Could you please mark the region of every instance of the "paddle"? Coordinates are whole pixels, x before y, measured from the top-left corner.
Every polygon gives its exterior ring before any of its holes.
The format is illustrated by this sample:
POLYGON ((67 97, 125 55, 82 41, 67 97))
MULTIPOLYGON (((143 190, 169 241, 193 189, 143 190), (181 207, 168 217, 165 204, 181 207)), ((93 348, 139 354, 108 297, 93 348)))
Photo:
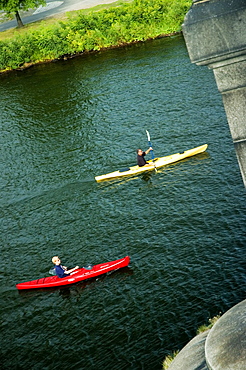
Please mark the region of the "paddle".
MULTIPOLYGON (((155 172, 157 172, 157 169, 155 164, 154 159, 155 158, 153 149, 152 148, 151 153, 152 161, 154 165, 155 169, 155 172)), ((146 130, 148 141, 149 147, 153 147, 152 146, 150 139, 150 135, 148 131, 149 130, 146 130)))
MULTIPOLYGON (((149 147, 153 147, 152 146, 150 139, 150 135, 148 131, 149 130, 146 130, 148 141, 149 147)), ((154 152, 152 148, 151 152, 152 162, 154 159, 154 152)))

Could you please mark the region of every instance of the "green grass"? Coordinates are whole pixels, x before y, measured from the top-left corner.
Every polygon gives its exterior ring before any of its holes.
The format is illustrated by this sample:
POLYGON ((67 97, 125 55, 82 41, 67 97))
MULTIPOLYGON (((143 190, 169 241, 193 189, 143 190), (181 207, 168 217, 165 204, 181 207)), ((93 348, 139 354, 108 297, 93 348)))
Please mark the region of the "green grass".
POLYGON ((170 355, 167 355, 164 361, 163 362, 163 369, 166 370, 168 369, 172 362, 179 352, 180 351, 176 351, 174 352, 170 355))
POLYGON ((199 334, 212 328, 213 326, 218 320, 218 319, 222 316, 218 315, 216 316, 211 319, 209 319, 209 323, 210 324, 206 325, 205 324, 199 327, 197 331, 197 334, 199 334))

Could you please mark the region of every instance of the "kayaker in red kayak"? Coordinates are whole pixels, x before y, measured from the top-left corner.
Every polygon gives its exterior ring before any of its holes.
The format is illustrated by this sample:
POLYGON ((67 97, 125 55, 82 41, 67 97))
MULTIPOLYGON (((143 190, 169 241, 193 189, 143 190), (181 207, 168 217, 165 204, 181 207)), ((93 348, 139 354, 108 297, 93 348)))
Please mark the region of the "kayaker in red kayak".
POLYGON ((55 271, 57 276, 61 278, 65 277, 71 274, 71 273, 79 268, 79 266, 77 266, 69 270, 67 270, 67 267, 61 265, 61 261, 58 256, 54 256, 52 259, 53 264, 54 262, 55 267, 55 271))
POLYGON ((151 165, 147 163, 144 157, 146 155, 152 150, 153 150, 151 146, 150 148, 145 151, 142 151, 142 149, 137 149, 137 163, 139 167, 140 167, 147 165, 151 165))

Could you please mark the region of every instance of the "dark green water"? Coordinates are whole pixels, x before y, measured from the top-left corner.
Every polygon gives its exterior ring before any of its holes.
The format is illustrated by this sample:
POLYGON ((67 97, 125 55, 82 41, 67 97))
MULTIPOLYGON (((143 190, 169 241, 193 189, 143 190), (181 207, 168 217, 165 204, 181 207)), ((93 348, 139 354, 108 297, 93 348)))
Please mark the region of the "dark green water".
POLYGON ((68 365, 70 369, 114 370, 161 369, 162 361, 167 354, 182 347, 195 335, 197 328, 213 316, 224 312, 244 298, 245 288, 246 196, 234 151, 220 95, 217 90, 212 72, 205 67, 191 66, 182 37, 175 37, 61 62, 38 66, 28 70, 0 77, 0 144, 1 198, 0 202, 1 294, 1 364, 4 369, 57 369, 68 365), (58 254, 67 266, 100 263, 131 255, 130 267, 96 280, 67 288, 41 291, 18 292, 14 284, 48 275, 52 256, 58 254), (156 174, 96 184, 94 177, 135 163, 135 148, 147 149, 146 128, 150 133, 156 156, 162 156, 192 148, 205 143, 209 143, 208 152, 162 169, 156 174))

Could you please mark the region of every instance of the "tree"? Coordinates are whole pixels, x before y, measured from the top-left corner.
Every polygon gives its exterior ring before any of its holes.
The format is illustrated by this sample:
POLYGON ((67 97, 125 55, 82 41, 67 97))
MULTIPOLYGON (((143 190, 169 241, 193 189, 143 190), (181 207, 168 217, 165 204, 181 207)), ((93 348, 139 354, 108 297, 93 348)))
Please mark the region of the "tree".
POLYGON ((14 13, 16 18, 18 27, 22 27, 23 23, 20 16, 19 11, 22 10, 24 11, 29 9, 33 9, 39 6, 40 5, 44 5, 46 4, 45 0, 0 0, 0 10, 3 10, 9 14, 14 13))

